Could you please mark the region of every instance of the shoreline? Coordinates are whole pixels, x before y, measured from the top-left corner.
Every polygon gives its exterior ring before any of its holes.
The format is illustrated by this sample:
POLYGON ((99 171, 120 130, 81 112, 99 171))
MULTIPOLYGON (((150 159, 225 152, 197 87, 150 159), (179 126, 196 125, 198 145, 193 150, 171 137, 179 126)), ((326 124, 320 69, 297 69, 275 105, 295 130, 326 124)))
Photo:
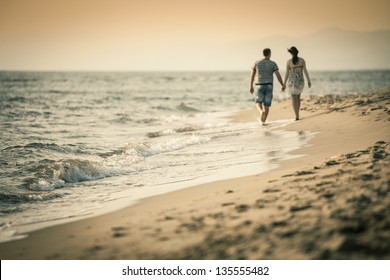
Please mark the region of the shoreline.
MULTIPOLYGON (((267 129, 267 138, 272 140, 271 134, 277 137, 281 136, 285 139, 299 138, 299 141, 293 141, 296 146, 291 144, 291 139, 285 151, 279 152, 275 156, 265 157, 265 161, 269 164, 259 164, 259 162, 251 162, 240 164, 238 170, 236 166, 226 167, 224 171, 219 171, 212 175, 200 176, 190 180, 179 180, 151 185, 142 192, 142 188, 134 190, 131 195, 124 195, 116 199, 105 204, 101 209, 78 216, 76 215, 65 218, 49 219, 44 221, 23 223, 16 226, 14 220, 11 227, 4 229, 0 240, 0 244, 6 242, 27 238, 30 233, 39 230, 50 227, 96 217, 118 211, 137 204, 150 197, 158 196, 208 183, 212 183, 216 181, 233 179, 270 171, 278 167, 280 161, 286 160, 293 157, 290 152, 304 146, 308 139, 313 136, 309 131, 304 139, 293 132, 284 129, 292 120, 283 119, 272 123, 267 129)), ((245 120, 245 123, 232 121, 232 116, 236 115, 238 111, 232 111, 228 112, 220 112, 214 117, 219 121, 230 123, 241 132, 241 130, 250 130, 250 134, 256 135, 256 138, 261 137, 265 137, 260 129, 258 130, 258 123, 252 120, 248 124, 245 120)), ((273 150, 277 150, 273 146, 273 150)))
MULTIPOLYGON (((390 135, 389 124, 390 119, 389 89, 363 96, 330 96, 305 98, 302 105, 302 120, 282 128, 286 130, 319 132, 309 141, 310 145, 293 152, 304 156, 281 162, 279 167, 266 173, 209 183, 148 198, 128 208, 99 216, 55 226, 29 233, 29 237, 0 244, 0 259, 259 259, 316 259, 361 258, 365 259, 390 258, 390 251, 388 247, 379 246, 373 253, 364 246, 382 238, 388 238, 390 223, 386 215, 389 204, 387 194, 389 190, 381 185, 388 183, 390 173, 388 164, 390 135), (339 192, 344 195, 350 192, 357 197, 348 198, 359 206, 376 202, 364 215, 366 219, 374 217, 383 229, 371 223, 372 228, 364 227, 347 206, 349 201, 338 196, 339 192), (359 183, 360 189, 350 189, 350 182, 359 183), (384 198, 372 198, 378 192, 384 192, 384 198), (319 241, 314 240, 309 236, 317 236, 319 241), (372 168, 372 174, 363 171, 372 168)), ((273 105, 269 117, 271 121, 291 117, 293 113, 288 101, 273 105)), ((233 121, 241 123, 252 119, 256 109, 250 109, 233 116, 233 121)))

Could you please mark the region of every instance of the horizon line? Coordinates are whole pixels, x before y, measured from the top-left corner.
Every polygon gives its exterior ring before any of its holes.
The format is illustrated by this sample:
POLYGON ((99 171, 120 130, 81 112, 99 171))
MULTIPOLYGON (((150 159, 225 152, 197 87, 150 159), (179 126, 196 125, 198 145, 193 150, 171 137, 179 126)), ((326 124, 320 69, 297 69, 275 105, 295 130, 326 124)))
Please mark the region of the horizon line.
MULTIPOLYGON (((98 72, 102 73, 106 72, 150 72, 148 73, 155 72, 188 72, 249 72, 252 70, 249 68, 248 70, 242 69, 222 69, 224 70, 218 69, 185 69, 77 69, 79 70, 71 69, 0 69, 0 72, 58 72, 69 73, 94 72, 98 72)), ((308 72, 342 72, 347 71, 351 72, 370 71, 390 71, 390 67, 388 68, 372 68, 350 69, 346 68, 344 69, 312 69, 308 72)), ((281 68, 280 71, 284 71, 281 68)))

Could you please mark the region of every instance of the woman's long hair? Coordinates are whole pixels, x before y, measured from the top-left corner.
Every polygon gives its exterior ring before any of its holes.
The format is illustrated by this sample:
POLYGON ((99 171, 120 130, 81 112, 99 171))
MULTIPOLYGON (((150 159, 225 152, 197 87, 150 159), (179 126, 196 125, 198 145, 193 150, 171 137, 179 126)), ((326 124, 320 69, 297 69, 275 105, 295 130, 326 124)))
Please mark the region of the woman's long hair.
POLYGON ((295 47, 290 47, 292 48, 288 49, 288 53, 289 52, 291 53, 293 57, 292 58, 292 62, 294 65, 298 64, 299 60, 298 54, 299 52, 297 48, 295 47))

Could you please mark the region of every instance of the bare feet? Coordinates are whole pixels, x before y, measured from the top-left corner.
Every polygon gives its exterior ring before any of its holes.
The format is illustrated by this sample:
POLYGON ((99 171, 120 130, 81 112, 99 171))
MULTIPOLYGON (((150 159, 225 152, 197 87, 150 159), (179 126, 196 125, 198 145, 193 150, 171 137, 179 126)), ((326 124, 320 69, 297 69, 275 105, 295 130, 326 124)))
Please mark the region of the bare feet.
POLYGON ((265 126, 267 125, 265 121, 261 121, 263 120, 259 117, 258 116, 257 121, 258 121, 260 125, 265 126))
POLYGON ((264 110, 261 110, 261 116, 257 118, 257 119, 259 123, 260 124, 264 126, 265 126, 267 125, 265 121, 265 119, 266 115, 264 110))

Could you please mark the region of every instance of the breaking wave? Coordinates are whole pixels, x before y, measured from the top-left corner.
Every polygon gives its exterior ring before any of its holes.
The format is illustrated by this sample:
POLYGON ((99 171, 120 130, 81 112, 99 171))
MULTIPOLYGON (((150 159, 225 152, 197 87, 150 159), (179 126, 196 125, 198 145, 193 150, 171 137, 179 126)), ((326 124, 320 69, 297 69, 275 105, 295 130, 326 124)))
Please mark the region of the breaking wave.
MULTIPOLYGON (((50 192, 67 186, 67 184, 72 184, 103 179, 109 177, 127 174, 138 171, 135 164, 148 158, 157 155, 182 149, 194 145, 198 145, 210 141, 209 137, 191 135, 193 136, 178 137, 162 142, 155 143, 141 142, 133 142, 129 143, 124 147, 110 153, 96 157, 96 160, 84 159, 64 159, 56 161, 52 160, 46 160, 40 161, 40 164, 34 165, 35 173, 35 177, 26 179, 24 186, 29 192, 50 192)), ((6 198, 3 194, 0 198, 1 201, 6 198)), ((24 199, 28 198, 33 196, 24 196, 24 199)))

